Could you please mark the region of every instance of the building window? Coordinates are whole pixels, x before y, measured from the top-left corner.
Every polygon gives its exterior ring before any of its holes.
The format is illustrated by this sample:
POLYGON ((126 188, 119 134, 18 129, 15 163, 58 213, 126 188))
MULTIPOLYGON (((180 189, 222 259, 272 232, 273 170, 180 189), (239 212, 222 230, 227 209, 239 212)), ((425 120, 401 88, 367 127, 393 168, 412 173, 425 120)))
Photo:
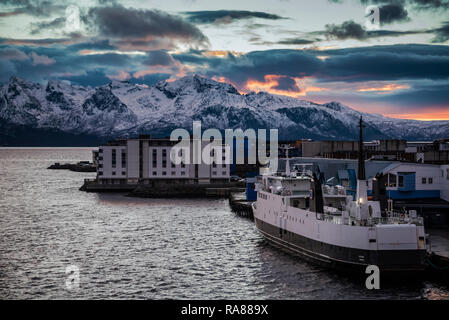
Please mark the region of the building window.
POLYGON ((212 166, 213 164, 213 168, 216 168, 217 166, 215 162, 213 162, 212 166))
POLYGON ((116 149, 112 149, 112 168, 115 168, 116 166, 116 149))
POLYGON ((422 184, 426 184, 427 180, 424 176, 422 179, 422 184))
POLYGON ((97 173, 99 174, 97 175, 102 176, 103 174, 103 172, 101 171, 97 173))
POLYGON ((398 186, 400 187, 404 187, 404 176, 400 175, 398 177, 398 186))
POLYGON ((162 173, 163 176, 166 176, 166 172, 164 170, 162 173))
POLYGON ((103 168, 103 164, 98 164, 98 168, 103 168))
POLYGON ((122 171, 122 175, 126 175, 126 172, 122 171))
POLYGON ((112 171, 112 175, 115 176, 116 174, 116 172, 114 171, 112 171))
POLYGON ((168 161, 164 160, 162 162, 162 167, 165 168, 166 168, 167 164, 167 162, 168 161))
POLYGON ((153 149, 152 154, 153 167, 157 167, 157 150, 155 149, 153 149))
POLYGON ((172 161, 171 163, 171 167, 174 168, 176 167, 174 163, 172 161))
POLYGON ((429 177, 428 180, 428 184, 433 184, 433 177, 429 177))
POLYGON ((212 175, 215 176, 217 175, 217 172, 213 171, 215 172, 212 172, 212 175))
POLYGON ((177 172, 173 171, 172 170, 171 175, 175 176, 173 175, 176 175, 176 173, 177 172))
POLYGON ((166 158, 167 154, 167 150, 165 149, 163 149, 162 152, 162 157, 165 158, 166 158))
POLYGON ((228 172, 224 171, 223 170, 222 175, 226 175, 227 173, 228 172))
POLYGON ((225 168, 226 166, 226 164, 222 164, 222 167, 225 168))
POLYGON ((181 172, 181 176, 185 176, 185 172, 181 172))
POLYGON ((449 168, 447 169, 446 170, 446 179, 449 180, 449 168))
POLYGON ((122 168, 126 168, 126 153, 123 149, 121 155, 121 164, 122 168))
POLYGON ((157 172, 153 171, 152 173, 155 177, 157 174, 157 172))
POLYGON ((183 162, 181 162, 181 167, 184 168, 185 168, 185 163, 183 162))

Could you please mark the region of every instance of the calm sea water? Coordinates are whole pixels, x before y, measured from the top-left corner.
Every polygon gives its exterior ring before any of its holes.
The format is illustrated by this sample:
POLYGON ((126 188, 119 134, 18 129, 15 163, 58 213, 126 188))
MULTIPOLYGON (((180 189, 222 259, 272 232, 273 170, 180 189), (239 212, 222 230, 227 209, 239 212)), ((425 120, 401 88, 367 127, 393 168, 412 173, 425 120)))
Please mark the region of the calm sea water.
POLYGON ((249 220, 235 216, 230 210, 226 200, 135 199, 121 194, 97 194, 78 191, 83 179, 94 177, 94 173, 77 173, 64 170, 45 170, 53 162, 91 160, 91 150, 86 148, 62 149, 3 149, 0 153, 0 298, 7 299, 183 299, 418 299, 437 299, 449 297, 448 289, 427 281, 410 285, 390 286, 373 292, 366 289, 363 284, 317 268, 299 259, 278 251, 267 244, 249 220), (66 267, 76 265, 80 272, 79 289, 68 290, 66 286, 66 267))

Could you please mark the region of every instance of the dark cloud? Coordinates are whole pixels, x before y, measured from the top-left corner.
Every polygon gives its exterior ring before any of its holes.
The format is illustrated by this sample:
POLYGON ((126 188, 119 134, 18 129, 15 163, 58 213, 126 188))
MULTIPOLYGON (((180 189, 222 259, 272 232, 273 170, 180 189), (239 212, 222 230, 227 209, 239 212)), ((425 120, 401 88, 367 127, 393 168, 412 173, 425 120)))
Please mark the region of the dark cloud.
POLYGON ((389 103, 393 102, 395 105, 402 106, 407 112, 411 112, 412 110, 421 111, 421 109, 434 106, 447 107, 449 99, 449 92, 448 88, 449 84, 448 82, 434 81, 424 83, 420 83, 423 81, 411 81, 412 87, 410 90, 403 90, 387 95, 376 95, 375 100, 389 103))
POLYGON ((351 39, 366 40, 371 38, 388 37, 394 37, 415 34, 431 33, 436 31, 432 29, 426 30, 393 31, 395 30, 376 30, 368 31, 361 25, 351 20, 344 22, 340 25, 330 24, 325 26, 326 30, 323 32, 311 32, 312 35, 322 34, 331 39, 351 39))
POLYGON ((83 42, 75 44, 73 44, 67 47, 68 50, 74 52, 82 50, 113 50, 117 48, 111 44, 109 40, 104 39, 100 40, 96 40, 94 39, 91 41, 87 42, 83 42))
POLYGON ((175 61, 174 60, 166 51, 151 51, 147 53, 147 59, 146 59, 142 62, 144 65, 153 66, 153 65, 168 66, 173 65, 175 61))
POLYGON ((183 63, 189 63, 197 66, 197 72, 202 73, 207 76, 211 77, 215 76, 219 77, 222 76, 229 79, 238 86, 242 86, 250 79, 254 79, 263 82, 265 81, 265 75, 280 75, 290 77, 300 77, 313 75, 322 68, 323 62, 317 58, 314 52, 295 50, 268 50, 266 51, 254 51, 241 56, 235 56, 229 53, 226 58, 208 57, 203 55, 199 52, 192 51, 188 53, 178 54, 174 54, 173 57, 183 63))
POLYGON ((290 45, 304 45, 311 44, 317 41, 319 41, 319 39, 309 40, 311 39, 297 38, 287 38, 277 42, 277 44, 290 45))
POLYGON ((280 90, 285 91, 295 92, 299 92, 301 91, 297 84, 295 80, 290 77, 286 77, 284 76, 277 79, 278 83, 276 86, 272 87, 272 89, 280 90))
POLYGON ((48 46, 60 44, 69 44, 69 43, 74 41, 74 38, 67 37, 65 38, 53 38, 31 39, 26 39, 4 38, 0 38, 0 43, 7 44, 17 45, 22 46, 48 46))
POLYGON ((113 5, 115 6, 97 7, 90 8, 87 15, 83 19, 89 26, 101 36, 107 37, 118 38, 124 41, 137 41, 149 43, 155 39, 159 39, 163 38, 181 42, 204 46, 208 44, 208 39, 197 27, 177 16, 173 15, 157 10, 147 10, 130 8, 126 8, 120 5, 113 5))
POLYGON ((332 81, 338 80, 351 82, 356 81, 385 80, 416 79, 449 79, 449 47, 445 46, 415 45, 408 44, 406 45, 380 46, 324 51, 323 54, 328 54, 332 57, 326 60, 325 67, 321 72, 324 72, 322 80, 326 82, 326 78, 332 81))
POLYGON ((447 21, 443 23, 443 24, 440 28, 434 29, 435 36, 433 40, 432 38, 432 42, 444 42, 448 40, 449 40, 449 21, 447 21))
POLYGON ((172 56, 181 62, 195 65, 198 72, 210 77, 214 76, 227 78, 238 86, 242 86, 250 79, 255 79, 263 82, 266 74, 290 77, 313 77, 318 81, 326 82, 333 81, 353 82, 364 81, 383 81, 413 79, 449 79, 449 47, 445 46, 423 45, 408 45, 378 46, 318 51, 306 50, 272 50, 252 52, 241 56, 230 55, 226 58, 209 57, 203 55, 199 52, 192 52, 174 55, 172 56), (320 60, 317 56, 329 56, 325 61, 320 60))
POLYGON ((366 31, 367 35, 370 38, 383 37, 394 37, 408 35, 416 34, 431 33, 434 31, 432 30, 414 30, 404 31, 384 30, 375 30, 371 31, 366 31))
POLYGON ((352 38, 361 40, 367 38, 367 34, 364 28, 359 24, 352 21, 346 21, 339 25, 333 24, 329 24, 325 25, 325 29, 324 33, 328 38, 345 39, 352 38))
POLYGON ((28 60, 29 58, 29 56, 23 52, 17 49, 13 48, 6 48, 4 49, 0 49, 0 59, 5 60, 20 60, 18 61, 24 60, 28 60))
POLYGON ((0 8, 7 10, 0 13, 0 17, 3 16, 10 16, 24 14, 41 17, 48 17, 55 13, 59 13, 63 12, 66 8, 65 1, 60 1, 56 4, 55 1, 45 0, 0 0, 0 8))
MULTIPOLYGON (((365 5, 372 4, 380 5, 381 4, 392 4, 405 6, 406 5, 418 10, 445 10, 449 9, 449 0, 360 0, 361 3, 365 5)), ((337 3, 343 3, 343 0, 338 0, 334 1, 332 0, 328 0, 337 3)))
POLYGON ((379 6, 380 18, 380 22, 383 26, 383 24, 388 24, 396 22, 403 22, 411 20, 408 16, 408 12, 407 11, 402 4, 398 3, 393 3, 391 4, 387 4, 380 7, 379 6))
POLYGON ((258 18, 272 20, 286 19, 281 16, 264 12, 252 11, 223 10, 217 10, 215 11, 197 11, 183 12, 187 17, 190 22, 199 24, 218 23, 230 23, 236 20, 241 20, 254 18, 258 18))
POLYGON ((38 34, 42 32, 43 31, 60 29, 65 26, 66 21, 66 17, 61 17, 48 21, 43 21, 30 23, 30 34, 38 34))

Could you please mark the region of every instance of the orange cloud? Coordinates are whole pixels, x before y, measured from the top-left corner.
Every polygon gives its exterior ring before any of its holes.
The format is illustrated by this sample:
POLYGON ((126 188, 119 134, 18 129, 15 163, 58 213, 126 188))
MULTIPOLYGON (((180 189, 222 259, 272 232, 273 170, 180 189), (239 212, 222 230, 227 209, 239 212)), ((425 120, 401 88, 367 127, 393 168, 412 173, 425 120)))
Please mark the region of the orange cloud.
POLYGON ((361 92, 374 92, 380 94, 382 94, 398 90, 409 89, 410 87, 409 85, 393 84, 388 84, 378 87, 367 87, 361 88, 356 91, 361 92))
POLYGON ((230 54, 237 56, 244 54, 236 51, 231 51, 217 50, 213 51, 213 50, 211 51, 207 51, 203 52, 203 55, 206 56, 211 57, 209 56, 222 57, 226 57, 230 54))
POLYGON ((426 112, 420 113, 395 114, 384 114, 385 116, 394 118, 407 119, 420 120, 424 121, 441 120, 449 120, 449 111, 445 111, 448 110, 449 110, 449 106, 445 107, 444 106, 445 112, 441 109, 434 109, 426 110, 426 112))
POLYGON ((294 77, 292 78, 296 83, 298 87, 298 91, 292 90, 283 90, 278 88, 280 79, 287 76, 279 75, 264 75, 264 81, 259 81, 254 79, 250 79, 243 85, 238 85, 227 78, 220 76, 221 77, 213 76, 212 79, 219 82, 227 83, 233 85, 242 95, 251 91, 258 92, 264 91, 272 94, 281 95, 292 97, 296 98, 305 96, 309 92, 313 92, 328 91, 329 89, 309 85, 308 82, 314 79, 308 79, 309 77, 300 78, 298 77, 294 77))
MULTIPOLYGON (((247 90, 257 92, 264 91, 268 92, 272 94, 283 95, 293 97, 297 97, 303 94, 302 93, 301 90, 297 91, 289 90, 283 90, 276 88, 279 84, 280 78, 284 76, 278 75, 264 75, 264 82, 252 79, 248 80, 245 85, 247 90)), ((296 78, 295 79, 296 82, 296 78)))

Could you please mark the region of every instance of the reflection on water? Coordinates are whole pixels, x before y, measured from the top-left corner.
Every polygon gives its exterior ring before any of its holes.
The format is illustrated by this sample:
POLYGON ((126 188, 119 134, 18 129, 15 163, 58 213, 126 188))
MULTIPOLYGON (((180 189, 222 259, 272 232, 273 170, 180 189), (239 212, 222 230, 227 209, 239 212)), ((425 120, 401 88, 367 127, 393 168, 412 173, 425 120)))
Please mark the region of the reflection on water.
POLYGON ((322 270, 267 245, 250 221, 235 216, 231 213, 226 200, 192 199, 144 199, 127 197, 123 194, 97 194, 78 191, 83 179, 93 177, 93 173, 79 173, 62 170, 45 170, 52 162, 90 160, 90 150, 81 148, 67 149, 42 149, 0 149, 0 238, 0 298, 128 298, 257 299, 411 299, 420 298, 439 299, 448 297, 448 290, 427 282, 372 291, 365 289, 362 283, 322 270), (65 288, 65 270, 70 264, 80 268, 80 288, 71 292, 65 288))

